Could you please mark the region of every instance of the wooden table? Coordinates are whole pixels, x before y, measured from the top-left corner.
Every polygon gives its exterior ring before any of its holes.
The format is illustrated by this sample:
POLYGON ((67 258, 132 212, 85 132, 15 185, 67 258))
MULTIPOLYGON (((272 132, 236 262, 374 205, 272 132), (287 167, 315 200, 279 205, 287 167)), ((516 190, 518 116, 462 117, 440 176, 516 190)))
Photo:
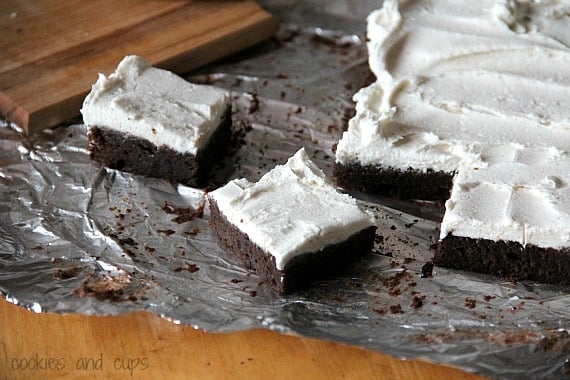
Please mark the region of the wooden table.
POLYGON ((207 333, 188 326, 177 325, 148 313, 140 312, 119 316, 99 316, 36 314, 2 300, 0 302, 0 378, 9 380, 22 379, 58 379, 62 378, 85 379, 99 378, 114 379, 318 379, 480 379, 480 377, 451 368, 420 361, 404 361, 374 352, 335 343, 284 335, 265 330, 254 330, 232 333, 207 333))

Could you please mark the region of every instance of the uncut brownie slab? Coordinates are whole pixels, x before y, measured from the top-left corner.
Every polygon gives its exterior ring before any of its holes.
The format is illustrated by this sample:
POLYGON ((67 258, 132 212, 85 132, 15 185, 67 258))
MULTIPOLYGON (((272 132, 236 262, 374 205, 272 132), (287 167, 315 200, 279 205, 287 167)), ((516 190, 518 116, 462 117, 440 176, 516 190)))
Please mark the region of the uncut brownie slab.
POLYGON ((211 218, 209 223, 230 253, 240 258, 247 268, 255 270, 262 280, 281 293, 289 293, 302 288, 310 283, 342 272, 352 263, 371 251, 376 229, 374 219, 358 205, 355 199, 339 192, 328 180, 320 169, 311 162, 302 148, 284 164, 274 168, 255 183, 242 179, 233 180, 226 185, 208 194, 211 218))
POLYGON ((200 186, 214 163, 224 155, 231 137, 231 109, 229 97, 226 91, 209 86, 191 84, 182 78, 168 71, 152 67, 141 57, 127 56, 119 64, 115 72, 107 76, 101 74, 85 99, 81 110, 85 124, 89 127, 88 138, 88 149, 92 159, 107 167, 146 176, 161 178, 191 186, 200 186))
POLYGON ((564 195, 568 172, 557 172, 555 163, 570 152, 570 35, 567 31, 567 18, 557 16, 568 12, 563 2, 504 2, 489 0, 467 3, 445 0, 421 0, 413 2, 386 0, 380 9, 373 11, 367 18, 367 42, 370 68, 377 80, 355 93, 356 111, 336 148, 334 175, 337 184, 345 188, 402 198, 450 200, 447 204, 435 263, 442 266, 501 275, 515 279, 567 284, 568 264, 568 209, 570 200, 564 195), (565 236, 561 240, 536 241, 537 236, 547 236, 548 232, 565 236), (474 178, 476 172, 488 175, 483 183, 465 181, 465 175, 474 178), (521 194, 528 203, 526 207, 510 209, 521 194), (540 169, 540 186, 533 182, 543 156, 549 159, 540 169), (518 175, 516 182, 505 184, 505 178, 511 178, 510 169, 518 175), (555 191, 545 192, 544 186, 553 184, 555 191), (505 219, 492 213, 500 211, 505 219))

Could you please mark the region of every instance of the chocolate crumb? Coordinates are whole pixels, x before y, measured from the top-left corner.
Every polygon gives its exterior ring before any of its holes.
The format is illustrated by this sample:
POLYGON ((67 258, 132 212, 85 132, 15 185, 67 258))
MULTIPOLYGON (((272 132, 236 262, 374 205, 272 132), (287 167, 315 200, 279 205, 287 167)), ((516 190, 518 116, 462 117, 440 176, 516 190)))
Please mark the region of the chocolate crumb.
POLYGON ((403 279, 408 278, 411 276, 406 270, 402 270, 394 275, 389 277, 382 280, 382 284, 386 287, 393 289, 398 288, 401 283, 403 279))
POLYGON ((171 229, 157 229, 157 233, 166 234, 164 235, 169 236, 175 233, 175 231, 171 229))
POLYGON ((197 227, 189 231, 185 232, 186 235, 191 236, 195 236, 199 234, 200 233, 200 229, 197 227))
POLYGON ((396 304, 398 305, 391 305, 389 308, 391 313, 394 314, 402 314, 404 313, 400 304, 396 304))
POLYGON ((386 314, 386 310, 384 309, 371 309, 375 312, 382 316, 384 316, 386 314))
POLYGON ((118 239, 120 244, 128 246, 137 246, 137 244, 135 240, 129 237, 130 238, 124 238, 118 239))
POLYGON ((423 278, 429 278, 433 277, 433 269, 434 265, 433 262, 430 261, 428 262, 422 266, 421 270, 421 274, 420 277, 423 278))
POLYGON ((331 148, 331 151, 334 153, 336 153, 338 143, 334 143, 331 148))
POLYGON ((104 275, 100 274, 93 274, 84 281, 82 285, 74 290, 74 293, 81 297, 91 296, 101 300, 110 300, 115 301, 128 300, 128 298, 123 298, 124 290, 130 282, 128 276, 123 274, 115 276, 104 275))
POLYGON ((196 217, 201 218, 204 213, 205 201, 196 209, 189 207, 186 208, 170 206, 166 201, 162 208, 165 212, 169 214, 174 214, 178 216, 171 220, 176 223, 181 224, 192 220, 196 218, 196 217))
POLYGON ((423 302, 422 297, 418 296, 414 296, 412 300, 411 307, 416 309, 423 306, 423 302))
POLYGON ((63 279, 63 280, 75 277, 81 272, 81 268, 76 266, 70 266, 72 267, 64 268, 60 268, 55 271, 54 276, 59 279, 63 279))
POLYGON ((465 298, 464 303, 465 307, 472 309, 476 307, 476 301, 475 299, 465 298))
POLYGON ((400 295, 401 293, 401 292, 400 288, 397 288, 389 290, 388 294, 393 297, 396 297, 400 295))
POLYGON ((405 224, 406 229, 407 228, 411 228, 414 225, 419 221, 418 219, 414 219, 412 222, 405 224))
POLYGON ((185 264, 181 267, 178 267, 172 270, 175 272, 180 272, 183 270, 193 273, 199 270, 199 267, 195 264, 183 263, 185 264))
POLYGON ((249 93, 247 94, 251 97, 250 106, 248 110, 248 114, 251 114, 256 112, 257 111, 258 111, 260 103, 258 98, 257 94, 253 93, 249 93))

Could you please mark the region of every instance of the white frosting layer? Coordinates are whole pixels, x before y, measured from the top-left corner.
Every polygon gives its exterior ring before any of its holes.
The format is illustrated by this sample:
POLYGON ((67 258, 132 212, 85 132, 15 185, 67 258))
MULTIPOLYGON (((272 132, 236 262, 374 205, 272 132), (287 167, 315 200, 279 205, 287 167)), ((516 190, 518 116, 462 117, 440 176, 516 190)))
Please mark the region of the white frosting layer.
POLYGON ((523 245, 532 244, 542 247, 562 248, 570 246, 570 164, 570 158, 553 148, 535 149, 508 149, 501 148, 500 151, 508 151, 510 155, 491 158, 489 166, 478 170, 466 167, 459 170, 452 191, 451 197, 446 203, 446 212, 442 222, 440 238, 442 239, 451 233, 455 236, 472 237, 495 240, 499 237, 503 240, 519 242, 523 245))
POLYGON ((456 236, 513 241, 545 247, 570 247, 570 157, 570 3, 559 1, 484 0, 473 2, 458 2, 454 0, 431 0, 407 1, 385 0, 382 8, 368 16, 369 64, 378 81, 355 94, 356 114, 337 146, 336 162, 387 166, 405 170, 411 167, 423 171, 431 169, 457 173, 441 228, 441 240, 451 233, 456 236))
POLYGON ((220 123, 229 103, 229 97, 226 91, 209 86, 191 84, 182 78, 168 71, 152 67, 142 58, 135 56, 127 56, 119 64, 115 72, 107 77, 101 73, 84 101, 81 111, 86 126, 95 126, 107 128, 126 133, 148 140, 157 146, 167 146, 178 152, 195 154, 204 145, 220 123))
POLYGON ((245 179, 233 180, 223 187, 209 193, 209 197, 215 201, 221 211, 229 221, 249 236, 251 241, 275 257, 277 269, 283 270, 289 260, 304 253, 319 251, 328 245, 341 242, 357 232, 375 224, 373 218, 358 206, 355 199, 345 194, 339 193, 327 179, 321 170, 311 162, 302 148, 283 165, 277 166, 266 174, 255 184, 245 179))
POLYGON ((368 16, 369 64, 378 81, 355 95, 357 113, 337 146, 336 159, 339 163, 359 162, 364 165, 380 164, 405 170, 410 167, 421 170, 434 169, 452 173, 463 165, 485 167, 488 149, 513 149, 519 146, 534 147, 553 146, 563 151, 570 151, 570 48, 570 6, 561 2, 526 2, 489 0, 467 3, 448 0, 402 1, 386 0, 382 9, 375 11, 368 16))

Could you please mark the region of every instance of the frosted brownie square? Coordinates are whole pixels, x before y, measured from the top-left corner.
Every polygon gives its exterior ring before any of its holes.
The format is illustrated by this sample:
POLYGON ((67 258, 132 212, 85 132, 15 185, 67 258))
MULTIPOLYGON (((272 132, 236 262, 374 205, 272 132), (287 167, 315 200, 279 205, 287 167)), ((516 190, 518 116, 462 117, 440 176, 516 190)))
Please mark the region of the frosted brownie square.
POLYGON ((146 176, 161 178, 191 186, 200 186, 214 163, 224 155, 231 137, 231 107, 228 92, 209 86, 193 84, 168 71, 150 66, 143 58, 135 56, 127 56, 119 64, 115 72, 107 76, 101 74, 84 101, 81 111, 84 122, 89 128, 88 137, 88 149, 92 159, 107 167, 146 176))
POLYGON ((311 282, 342 272, 351 263, 371 251, 376 229, 373 217, 359 206, 354 198, 339 192, 316 165, 309 158, 302 148, 284 164, 277 166, 266 174, 255 184, 245 179, 237 179, 208 194, 211 217, 210 225, 230 252, 241 259, 247 268, 255 270, 264 281, 280 292, 289 293, 302 288, 311 282))

